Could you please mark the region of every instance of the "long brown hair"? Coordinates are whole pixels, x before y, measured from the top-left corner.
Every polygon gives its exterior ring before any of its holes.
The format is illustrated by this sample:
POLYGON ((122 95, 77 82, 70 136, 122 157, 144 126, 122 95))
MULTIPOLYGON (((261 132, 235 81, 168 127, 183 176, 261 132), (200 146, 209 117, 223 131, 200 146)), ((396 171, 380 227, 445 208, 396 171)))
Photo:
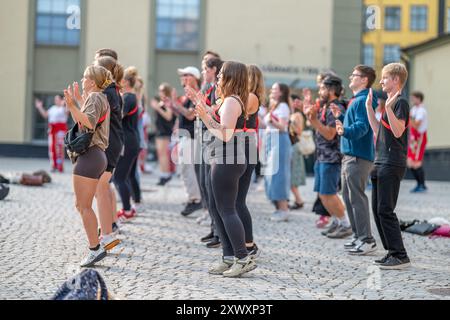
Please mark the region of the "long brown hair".
POLYGON ((246 68, 248 68, 249 78, 249 92, 255 94, 259 100, 259 104, 261 105, 265 103, 265 85, 263 75, 260 69, 255 65, 250 65, 246 68))
POLYGON ((220 83, 219 89, 222 101, 226 98, 231 96, 236 95, 240 98, 243 104, 243 108, 244 116, 247 117, 247 105, 249 93, 248 86, 249 83, 248 78, 248 73, 246 65, 239 62, 228 61, 224 63, 224 64, 221 70, 222 75, 222 79, 220 83))
POLYGON ((286 103, 289 107, 290 110, 290 90, 288 85, 281 83, 275 83, 278 85, 281 92, 281 96, 280 97, 275 105, 271 107, 270 111, 274 111, 281 103, 286 103))

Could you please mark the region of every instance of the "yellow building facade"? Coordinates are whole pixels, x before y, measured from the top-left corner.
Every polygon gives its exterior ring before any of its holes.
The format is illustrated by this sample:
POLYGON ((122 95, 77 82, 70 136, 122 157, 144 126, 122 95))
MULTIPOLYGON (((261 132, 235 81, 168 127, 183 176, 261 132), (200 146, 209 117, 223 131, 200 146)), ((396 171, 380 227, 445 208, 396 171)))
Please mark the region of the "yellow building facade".
POLYGON ((450 32, 450 0, 364 0, 366 11, 365 31, 363 34, 363 63, 373 66, 379 75, 383 66, 388 63, 395 61, 399 61, 401 56, 401 48, 408 47, 431 39, 437 37, 440 32, 450 32), (439 30, 439 24, 442 23, 441 30, 439 30), (439 18, 440 13, 442 15, 441 22, 439 18))

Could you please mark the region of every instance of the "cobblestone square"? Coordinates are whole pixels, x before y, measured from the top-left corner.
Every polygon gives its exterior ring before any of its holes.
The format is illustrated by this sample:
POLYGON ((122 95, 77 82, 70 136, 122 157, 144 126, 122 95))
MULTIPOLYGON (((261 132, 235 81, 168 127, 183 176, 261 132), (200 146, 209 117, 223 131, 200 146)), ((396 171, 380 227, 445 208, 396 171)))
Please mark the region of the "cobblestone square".
MULTIPOLYGON (((315 199, 312 179, 308 179, 307 186, 300 189, 306 203, 305 208, 292 213, 289 222, 276 224, 270 221, 272 207, 266 199, 263 191, 253 186, 249 194, 249 207, 253 215, 255 239, 262 252, 257 270, 239 279, 228 279, 210 275, 206 272, 209 265, 221 256, 221 249, 208 249, 198 240, 209 232, 209 228, 194 223, 199 212, 186 219, 179 214, 185 198, 181 180, 176 178, 164 187, 156 187, 156 174, 142 176, 144 204, 136 219, 123 227, 122 244, 96 267, 104 277, 111 292, 119 299, 181 300, 200 299, 224 300, 229 299, 261 300, 266 299, 282 300, 313 299, 450 299, 449 291, 432 289, 450 288, 450 238, 434 239, 404 233, 405 245, 412 261, 412 267, 403 271, 382 271, 372 265, 373 260, 384 255, 375 226, 374 230, 379 248, 375 255, 363 257, 350 256, 343 251, 344 240, 333 240, 323 237, 314 224, 316 217, 310 210, 315 199)), ((70 171, 72 167, 67 162, 65 175, 53 175, 54 182, 41 188, 11 185, 11 192, 6 201, 0 202, 0 299, 49 299, 63 282, 79 271, 78 265, 86 250, 87 244, 80 218, 75 210, 70 171)), ((429 219, 435 217, 450 219, 450 183, 429 182, 428 194, 413 195, 408 192, 413 186, 413 181, 403 181, 397 211, 400 219, 429 219)), ((0 173, 17 172, 31 172, 49 167, 46 160, 0 158, 0 173)))

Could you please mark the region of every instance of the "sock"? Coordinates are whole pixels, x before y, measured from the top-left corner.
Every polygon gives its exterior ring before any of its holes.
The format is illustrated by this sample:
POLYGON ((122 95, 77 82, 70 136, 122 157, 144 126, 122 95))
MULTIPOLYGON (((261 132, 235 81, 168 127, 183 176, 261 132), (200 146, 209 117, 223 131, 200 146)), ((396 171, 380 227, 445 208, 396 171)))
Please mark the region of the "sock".
POLYGON ((100 244, 99 244, 94 248, 90 248, 91 251, 96 251, 100 249, 100 244))
POLYGON ((347 219, 345 215, 343 218, 338 218, 339 223, 342 227, 346 228, 350 227, 349 221, 347 219))

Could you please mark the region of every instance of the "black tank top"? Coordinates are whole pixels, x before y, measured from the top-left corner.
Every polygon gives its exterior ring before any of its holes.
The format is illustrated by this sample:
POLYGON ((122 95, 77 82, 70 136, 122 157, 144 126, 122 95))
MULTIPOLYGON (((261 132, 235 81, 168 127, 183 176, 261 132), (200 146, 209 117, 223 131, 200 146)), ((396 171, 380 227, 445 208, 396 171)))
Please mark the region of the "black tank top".
MULTIPOLYGON (((241 99, 239 97, 235 96, 231 96, 229 97, 233 98, 238 101, 241 106, 241 114, 237 120, 235 128, 235 130, 242 130, 245 128, 246 122, 245 114, 244 110, 244 106, 241 99)), ((220 116, 219 112, 220 110, 220 106, 215 112, 215 119, 219 124, 220 122, 220 116)))

